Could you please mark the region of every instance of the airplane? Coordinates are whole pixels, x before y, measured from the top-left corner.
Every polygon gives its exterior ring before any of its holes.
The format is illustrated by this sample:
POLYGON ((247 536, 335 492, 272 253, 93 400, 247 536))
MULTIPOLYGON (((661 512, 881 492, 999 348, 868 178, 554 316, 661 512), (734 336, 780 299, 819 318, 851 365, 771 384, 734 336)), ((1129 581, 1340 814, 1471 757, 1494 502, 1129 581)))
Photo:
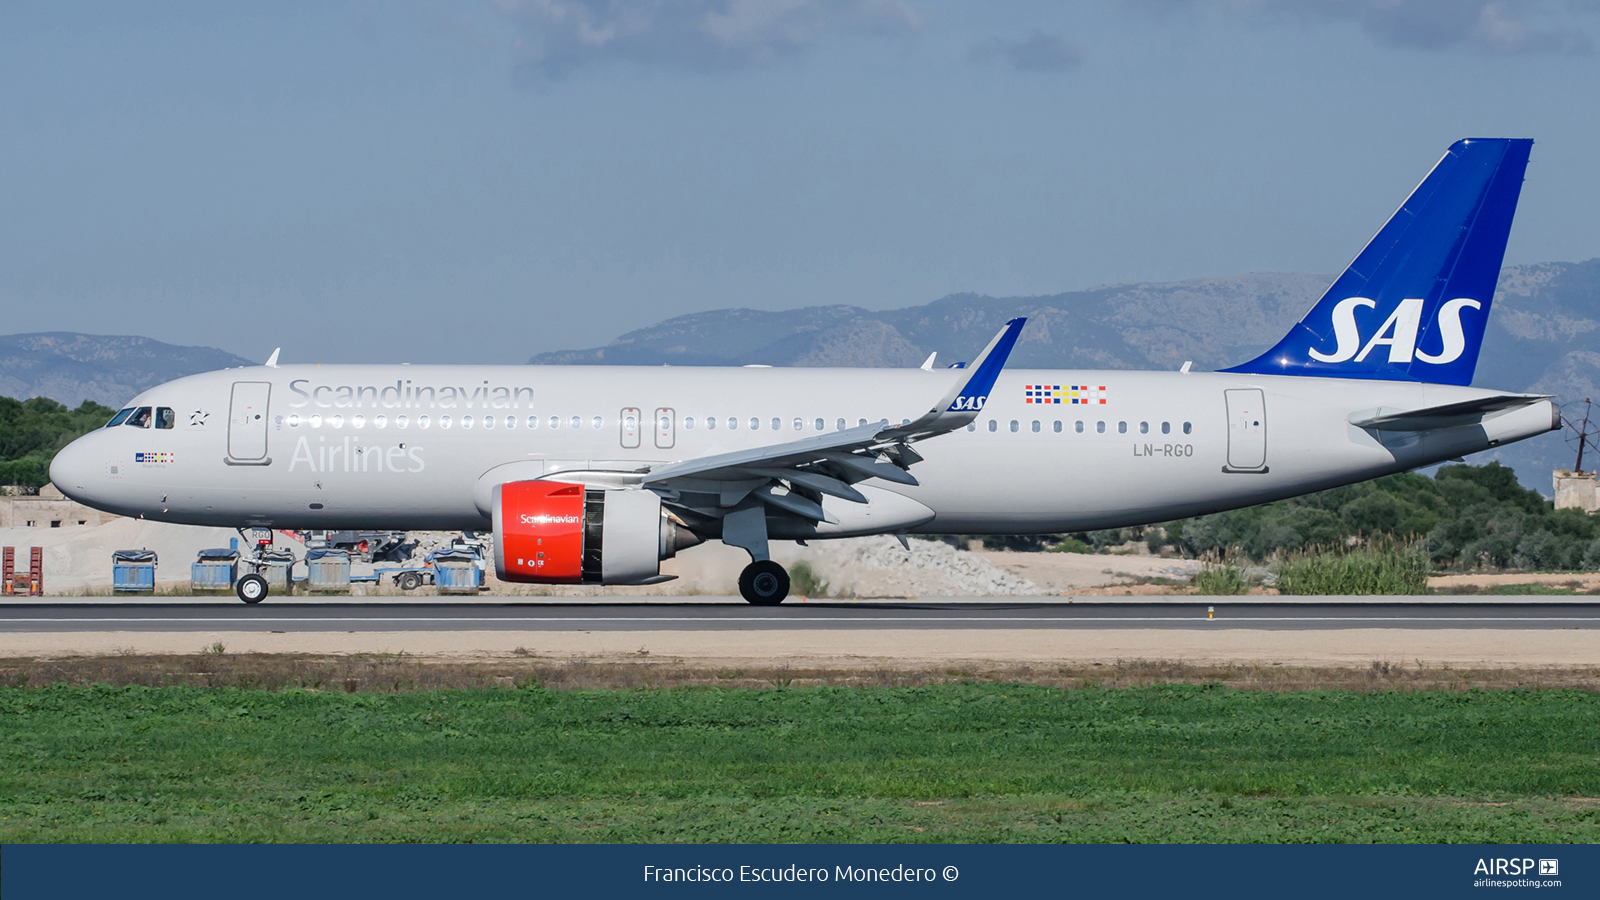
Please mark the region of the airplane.
MULTIPOLYGON (((1025 319, 1010 320, 969 365, 919 369, 372 365, 279 365, 276 350, 266 364, 188 376, 142 392, 105 425, 64 448, 51 463, 51 479, 71 499, 117 514, 193 525, 289 529, 437 529, 490 531, 498 578, 521 583, 633 585, 664 581, 659 562, 704 541, 718 540, 749 553, 738 587, 748 603, 773 606, 787 597, 790 577, 768 552, 770 541, 939 533, 1060 533, 1148 524, 1267 502, 1435 464, 1558 429, 1562 420, 1550 396, 1470 387, 1532 142, 1525 139, 1469 139, 1456 142, 1306 315, 1266 354, 1219 372, 1009 370, 1004 367, 1025 319)), ((259 603, 270 589, 258 574, 238 581, 239 599, 259 603)))

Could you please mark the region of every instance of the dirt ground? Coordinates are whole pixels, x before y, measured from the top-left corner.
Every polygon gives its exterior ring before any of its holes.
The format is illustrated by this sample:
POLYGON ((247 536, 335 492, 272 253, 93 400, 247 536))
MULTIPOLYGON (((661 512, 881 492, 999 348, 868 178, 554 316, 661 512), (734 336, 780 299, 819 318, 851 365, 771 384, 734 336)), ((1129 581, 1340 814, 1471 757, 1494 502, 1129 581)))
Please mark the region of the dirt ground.
POLYGON ((534 654, 545 660, 603 662, 659 658, 702 667, 749 666, 846 667, 853 669, 958 666, 1044 666, 1110 664, 1129 659, 1180 661, 1186 664, 1364 668, 1376 662, 1437 668, 1600 667, 1600 638, 1591 630, 1404 629, 1389 628, 1292 631, 1199 627, 1188 629, 983 629, 674 631, 542 631, 318 632, 277 633, 258 631, 23 633, 0 634, 0 658, 168 655, 204 654, 219 644, 230 654, 397 654, 435 660, 482 660, 534 654))
POLYGON ((224 651, 181 655, 125 655, 54 658, 0 658, 0 685, 41 687, 49 684, 235 687, 248 689, 389 692, 459 688, 631 689, 694 686, 761 689, 811 686, 908 686, 966 681, 1021 682, 1068 688, 1115 688, 1174 683, 1215 683, 1241 689, 1268 690, 1344 689, 1361 691, 1562 688, 1600 690, 1600 667, 1458 667, 1375 661, 1363 666, 1331 667, 1198 663, 1137 659, 1099 663, 1040 665, 971 664, 854 666, 769 664, 713 665, 648 657, 620 659, 553 658, 528 650, 476 658, 424 658, 398 654, 252 654, 224 651))

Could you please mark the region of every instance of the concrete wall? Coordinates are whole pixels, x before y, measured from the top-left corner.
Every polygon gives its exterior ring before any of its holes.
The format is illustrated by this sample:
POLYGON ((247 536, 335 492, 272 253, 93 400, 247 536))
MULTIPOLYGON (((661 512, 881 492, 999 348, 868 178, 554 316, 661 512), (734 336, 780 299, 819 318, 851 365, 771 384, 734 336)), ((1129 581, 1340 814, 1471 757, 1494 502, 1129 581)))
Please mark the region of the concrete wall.
POLYGON ((1574 508, 1593 513, 1600 509, 1600 499, 1597 495, 1596 473, 1575 473, 1570 470, 1555 470, 1553 473, 1554 505, 1557 509, 1574 508))
POLYGON ((99 525, 120 517, 93 509, 68 499, 51 484, 46 484, 37 495, 16 495, 0 496, 0 527, 72 527, 80 525, 99 525))

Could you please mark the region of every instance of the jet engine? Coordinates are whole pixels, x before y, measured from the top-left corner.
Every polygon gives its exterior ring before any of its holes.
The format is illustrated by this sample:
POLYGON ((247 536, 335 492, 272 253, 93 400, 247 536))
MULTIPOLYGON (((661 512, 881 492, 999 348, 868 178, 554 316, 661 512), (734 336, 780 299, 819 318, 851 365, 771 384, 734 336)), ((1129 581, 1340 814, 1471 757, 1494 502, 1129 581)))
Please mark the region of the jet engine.
POLYGON ((647 490, 610 490, 557 481, 516 481, 493 487, 492 503, 496 573, 501 580, 510 582, 572 584, 641 584, 659 577, 659 560, 673 557, 678 550, 700 543, 700 538, 673 520, 663 509, 659 496, 647 490))

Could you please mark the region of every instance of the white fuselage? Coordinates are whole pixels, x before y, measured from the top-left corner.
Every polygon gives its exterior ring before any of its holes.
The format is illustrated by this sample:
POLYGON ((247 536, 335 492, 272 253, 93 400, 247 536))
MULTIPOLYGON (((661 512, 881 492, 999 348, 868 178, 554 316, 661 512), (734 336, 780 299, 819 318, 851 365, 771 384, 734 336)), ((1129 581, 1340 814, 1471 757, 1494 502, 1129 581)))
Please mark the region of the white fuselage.
MULTIPOLYGON (((178 523, 289 528, 488 529, 482 478, 494 468, 522 480, 572 470, 625 470, 789 441, 861 422, 914 420, 942 396, 963 370, 336 365, 239 368, 182 378, 144 392, 128 406, 173 409, 173 428, 110 426, 78 439, 51 466, 56 485, 74 499, 116 513, 178 523)), ((1047 533, 1150 523, 1264 502, 1422 466, 1552 430, 1559 418, 1548 400, 1489 416, 1480 423, 1416 433, 1375 432, 1349 425, 1352 415, 1377 409, 1412 410, 1469 400, 1494 393, 1469 387, 1329 378, 1125 371, 1005 370, 973 427, 917 443, 916 486, 873 483, 931 509, 933 519, 902 529, 926 533, 1047 533)))

